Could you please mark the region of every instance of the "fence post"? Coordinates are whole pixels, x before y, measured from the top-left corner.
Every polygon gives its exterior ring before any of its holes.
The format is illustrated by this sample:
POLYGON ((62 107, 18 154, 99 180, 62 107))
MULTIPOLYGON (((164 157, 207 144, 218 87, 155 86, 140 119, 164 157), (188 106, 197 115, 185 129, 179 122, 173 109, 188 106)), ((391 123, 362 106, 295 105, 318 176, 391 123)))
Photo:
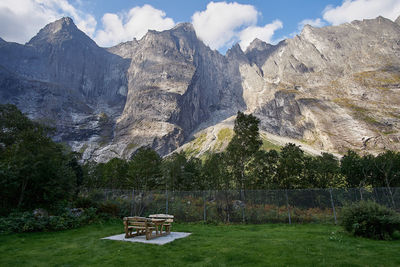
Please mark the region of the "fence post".
POLYGON ((387 188, 389 192, 390 199, 392 203, 393 209, 396 209, 396 205, 394 200, 392 191, 390 187, 387 187, 387 188))
POLYGON ((206 221, 206 199, 205 192, 203 189, 203 219, 205 223, 206 221))
POLYGON ((168 214, 168 191, 166 188, 166 206, 165 213, 168 214))
POLYGON ((241 194, 242 206, 242 222, 245 223, 245 202, 243 189, 241 189, 240 194, 241 194))
POLYGON ((287 208, 288 212, 288 216, 289 224, 291 224, 291 216, 289 203, 288 198, 287 189, 285 189, 286 201, 287 208))
POLYGON ((330 188, 329 190, 330 194, 330 198, 333 211, 334 217, 335 226, 337 224, 337 220, 335 208, 332 194, 332 189, 330 188))

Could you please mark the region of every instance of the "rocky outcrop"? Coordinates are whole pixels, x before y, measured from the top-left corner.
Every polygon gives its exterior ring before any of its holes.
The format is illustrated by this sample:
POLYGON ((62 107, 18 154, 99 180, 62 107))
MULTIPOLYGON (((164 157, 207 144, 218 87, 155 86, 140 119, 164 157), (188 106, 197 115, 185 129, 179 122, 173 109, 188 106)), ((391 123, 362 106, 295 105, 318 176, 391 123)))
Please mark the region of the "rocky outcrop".
POLYGON ((224 55, 212 50, 199 40, 191 24, 183 23, 170 30, 160 32, 150 31, 140 40, 134 40, 106 49, 100 47, 74 25, 71 19, 64 18, 46 26, 25 45, 10 43, 0 39, 0 102, 15 104, 30 116, 57 128, 56 140, 69 143, 76 150, 82 152, 85 160, 106 161, 113 157, 129 157, 139 146, 150 145, 162 155, 170 153, 196 136, 204 129, 213 129, 212 133, 220 130, 220 123, 235 115, 238 110, 253 113, 260 118, 262 130, 270 134, 299 140, 317 149, 342 153, 348 148, 376 153, 385 149, 400 149, 400 41, 400 29, 399 18, 394 22, 381 17, 372 20, 356 21, 338 26, 316 28, 306 25, 301 34, 272 46, 256 38, 244 52, 237 44, 224 55))
POLYGON ((46 26, 25 45, 4 42, 0 43, 0 98, 2 103, 14 103, 32 118, 37 119, 58 129, 54 140, 70 143, 76 148, 93 139, 102 142, 109 142, 112 138, 112 133, 108 132, 108 136, 104 138, 104 127, 112 127, 112 121, 121 114, 124 106, 127 87, 125 71, 129 65, 128 61, 97 46, 95 42, 78 29, 70 18, 64 18, 46 26), (101 113, 110 118, 110 123, 105 126, 100 123, 101 113))
POLYGON ((400 24, 400 15, 395 21, 395 23, 400 24))
MULTIPOLYGON (((262 128, 268 132, 301 139, 321 149, 344 152, 349 148, 377 153, 383 149, 400 149, 399 143, 391 140, 398 140, 400 127, 398 117, 392 112, 399 109, 400 61, 400 28, 398 24, 382 17, 371 20, 356 21, 338 26, 316 28, 306 25, 300 35, 279 43, 272 52, 263 52, 265 62, 260 66, 260 54, 258 58, 259 74, 264 82, 263 86, 265 90, 270 92, 270 96, 257 103, 254 113, 262 118, 262 128), (380 139, 373 144, 365 144, 364 140, 369 138, 380 139), (271 92, 277 92, 272 97, 271 92)), ((255 91, 260 87, 259 82, 248 83, 249 90, 255 91)))
POLYGON ((183 23, 168 31, 160 32, 150 31, 140 40, 130 42, 113 47, 109 51, 130 60, 131 64, 127 72, 129 89, 124 110, 117 121, 115 140, 126 145, 124 150, 119 152, 123 155, 128 155, 143 144, 149 144, 161 154, 167 154, 183 144, 198 125, 217 115, 221 118, 231 116, 236 113, 237 109, 244 108, 244 104, 240 97, 242 92, 240 81, 231 78, 235 71, 223 55, 211 50, 199 41, 191 24, 183 23))

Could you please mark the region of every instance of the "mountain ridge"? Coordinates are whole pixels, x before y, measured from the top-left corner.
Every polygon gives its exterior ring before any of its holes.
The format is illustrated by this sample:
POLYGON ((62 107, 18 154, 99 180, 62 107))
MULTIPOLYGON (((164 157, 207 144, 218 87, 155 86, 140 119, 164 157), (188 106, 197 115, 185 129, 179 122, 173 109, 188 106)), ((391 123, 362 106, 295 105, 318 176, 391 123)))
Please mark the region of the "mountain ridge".
POLYGON ((261 119, 261 130, 276 135, 297 139, 319 150, 343 153, 348 149, 376 153, 385 149, 400 149, 399 97, 400 77, 400 28, 399 17, 395 22, 381 17, 373 19, 320 28, 305 26, 299 35, 272 45, 255 39, 244 52, 237 43, 223 55, 207 46, 199 40, 191 23, 182 23, 169 30, 160 32, 150 31, 139 40, 134 39, 109 48, 102 48, 77 28, 71 18, 63 18, 47 25, 24 46, 0 40, 0 103, 15 103, 31 117, 42 120, 57 128, 56 140, 69 143, 74 150, 82 152, 85 160, 106 161, 113 157, 127 157, 142 145, 151 146, 162 155, 168 154, 194 138, 200 131, 234 116, 238 110, 253 113, 261 119))

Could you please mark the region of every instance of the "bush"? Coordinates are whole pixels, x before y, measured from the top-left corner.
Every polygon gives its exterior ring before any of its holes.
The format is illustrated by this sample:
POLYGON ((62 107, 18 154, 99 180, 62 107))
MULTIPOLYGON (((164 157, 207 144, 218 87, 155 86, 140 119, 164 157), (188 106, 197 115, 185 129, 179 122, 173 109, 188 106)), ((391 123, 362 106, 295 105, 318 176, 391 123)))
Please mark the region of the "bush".
POLYGON ((400 229, 400 216, 397 212, 371 201, 361 201, 350 206, 342 208, 342 226, 349 232, 356 236, 360 236, 375 239, 391 239, 395 231, 400 229))
POLYGON ((58 216, 38 216, 33 213, 35 212, 17 212, 11 213, 8 217, 0 218, 0 232, 28 232, 49 231, 70 229, 78 227, 83 225, 92 223, 98 219, 95 208, 89 208, 84 210, 82 209, 65 209, 64 213, 58 216))
POLYGON ((74 206, 78 208, 83 208, 85 209, 93 207, 94 208, 98 208, 98 204, 92 199, 87 197, 77 197, 75 201, 74 202, 74 206))
POLYGON ((117 202, 115 201, 108 201, 101 203, 99 206, 98 213, 101 213, 109 215, 113 217, 118 217, 118 216, 120 212, 120 208, 117 202))

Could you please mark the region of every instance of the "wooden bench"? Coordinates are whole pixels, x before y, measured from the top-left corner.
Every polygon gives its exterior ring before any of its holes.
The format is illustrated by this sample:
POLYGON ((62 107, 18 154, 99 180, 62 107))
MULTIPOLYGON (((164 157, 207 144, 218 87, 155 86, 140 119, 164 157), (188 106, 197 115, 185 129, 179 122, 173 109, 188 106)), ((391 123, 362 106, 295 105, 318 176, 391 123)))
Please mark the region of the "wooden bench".
POLYGON ((151 239, 152 237, 152 233, 156 228, 151 221, 151 219, 143 217, 139 217, 135 216, 136 217, 124 217, 123 219, 125 231, 125 238, 132 238, 136 236, 145 235, 147 240, 151 239))
MULTIPOLYGON (((148 216, 150 217, 148 218, 157 219, 164 219, 165 221, 162 226, 166 227, 165 228, 165 233, 166 235, 170 234, 171 228, 173 221, 174 217, 173 215, 165 214, 153 214, 148 216)), ((162 229, 161 227, 161 231, 162 233, 162 229)))
POLYGON ((164 236, 170 234, 171 225, 173 221, 173 216, 164 214, 157 214, 148 216, 151 218, 140 217, 134 216, 136 217, 124 217, 125 238, 132 238, 138 236, 145 235, 147 240, 157 237, 164 236), (153 231, 155 231, 155 235, 152 235, 153 231), (162 230, 165 226, 165 231, 162 230))

